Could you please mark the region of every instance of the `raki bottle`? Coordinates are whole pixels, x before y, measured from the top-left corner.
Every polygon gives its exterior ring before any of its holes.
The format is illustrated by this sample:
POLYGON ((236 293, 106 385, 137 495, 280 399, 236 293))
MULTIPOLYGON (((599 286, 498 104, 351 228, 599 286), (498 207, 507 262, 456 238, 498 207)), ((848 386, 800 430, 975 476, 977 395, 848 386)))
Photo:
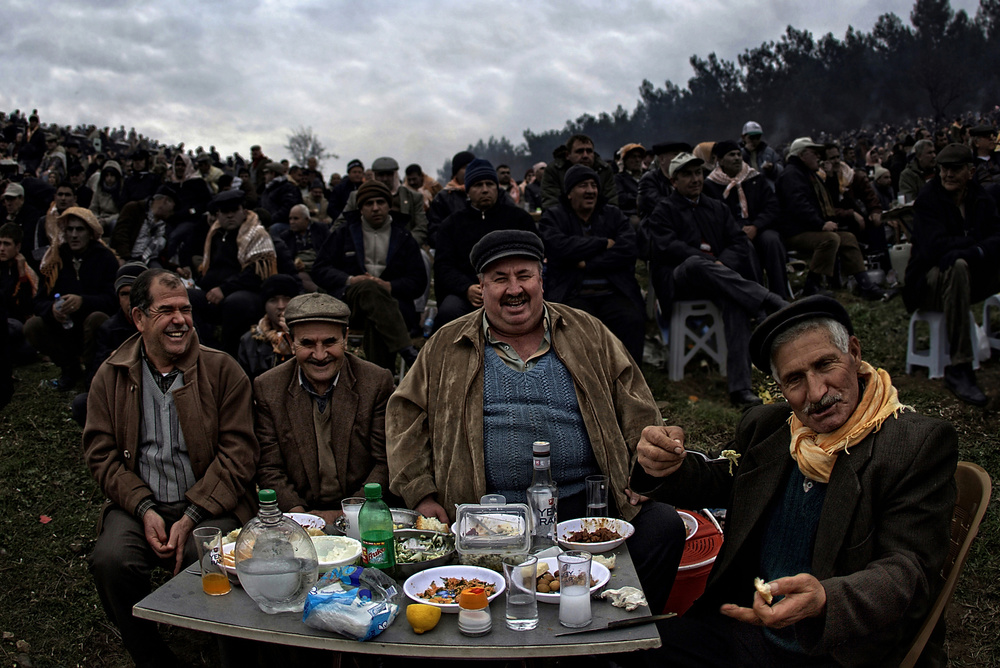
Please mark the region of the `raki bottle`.
POLYGON ((558 490, 552 477, 550 465, 550 443, 543 441, 538 441, 533 444, 533 476, 532 483, 527 490, 527 499, 532 518, 532 553, 556 545, 558 490))

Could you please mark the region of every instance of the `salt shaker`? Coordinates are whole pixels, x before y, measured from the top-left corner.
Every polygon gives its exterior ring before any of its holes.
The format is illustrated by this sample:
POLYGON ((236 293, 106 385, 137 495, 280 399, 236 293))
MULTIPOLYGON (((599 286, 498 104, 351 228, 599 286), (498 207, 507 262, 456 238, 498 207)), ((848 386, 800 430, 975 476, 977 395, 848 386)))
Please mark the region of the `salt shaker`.
POLYGON ((461 633, 471 637, 482 636, 491 632, 492 624, 488 598, 483 587, 472 587, 462 591, 459 596, 459 604, 458 625, 461 633))

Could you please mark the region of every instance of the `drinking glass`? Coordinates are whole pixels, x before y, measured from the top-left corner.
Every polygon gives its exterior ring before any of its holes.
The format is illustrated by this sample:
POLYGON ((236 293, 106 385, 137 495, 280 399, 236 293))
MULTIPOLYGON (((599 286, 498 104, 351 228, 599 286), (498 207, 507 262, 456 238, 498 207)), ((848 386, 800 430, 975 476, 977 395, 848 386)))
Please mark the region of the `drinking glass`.
POLYGON ((588 626, 592 620, 590 603, 591 553, 584 551, 568 551, 558 555, 559 585, 559 621, 561 625, 571 628, 579 628, 588 626))
POLYGON ((206 594, 213 595, 221 595, 228 594, 232 589, 226 572, 222 563, 222 534, 220 529, 215 527, 201 527, 193 530, 192 535, 196 545, 200 566, 203 589, 206 594))
POLYGON ((587 476, 585 480, 586 485, 587 499, 587 517, 608 517, 608 477, 603 475, 587 476))
POLYGON ((537 556, 510 555, 503 558, 502 562, 504 574, 506 581, 506 624, 509 629, 517 631, 523 631, 535 629, 538 624, 538 614, 536 596, 536 580, 537 556))
POLYGON ((345 534, 349 537, 359 541, 361 540, 358 518, 361 508, 365 501, 364 497, 349 497, 342 500, 341 504, 345 517, 345 534))

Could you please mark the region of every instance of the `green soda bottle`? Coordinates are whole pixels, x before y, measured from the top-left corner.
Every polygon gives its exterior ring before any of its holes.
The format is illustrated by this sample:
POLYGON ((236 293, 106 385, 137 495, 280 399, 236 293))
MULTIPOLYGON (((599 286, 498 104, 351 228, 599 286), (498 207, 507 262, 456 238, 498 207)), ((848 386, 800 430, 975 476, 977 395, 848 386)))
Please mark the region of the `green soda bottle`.
POLYGON ((364 488, 366 500, 359 513, 359 524, 362 546, 362 562, 365 567, 378 568, 390 576, 394 575, 396 563, 395 558, 393 526, 391 511, 382 499, 381 485, 377 483, 367 483, 364 488))

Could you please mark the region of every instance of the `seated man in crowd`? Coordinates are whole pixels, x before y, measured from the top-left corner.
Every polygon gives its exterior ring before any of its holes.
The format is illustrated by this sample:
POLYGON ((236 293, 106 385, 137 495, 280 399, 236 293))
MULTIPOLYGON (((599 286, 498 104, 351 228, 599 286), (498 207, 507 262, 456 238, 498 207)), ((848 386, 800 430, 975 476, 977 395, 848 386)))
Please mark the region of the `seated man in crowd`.
POLYGON ((440 227, 449 216, 464 209, 468 200, 467 194, 468 186, 466 179, 466 167, 476 158, 471 152, 461 151, 453 156, 452 163, 451 179, 434 197, 427 212, 429 243, 432 248, 437 248, 440 227))
POLYGON ((441 185, 431 177, 425 174, 419 164, 413 163, 406 167, 405 172, 406 185, 413 191, 421 194, 423 198, 423 204, 425 215, 437 193, 442 189, 441 185))
POLYGON ((260 290, 265 312, 259 322, 241 336, 236 359, 251 380, 286 361, 292 358, 291 337, 284 318, 284 313, 289 301, 300 293, 301 289, 297 281, 291 276, 284 274, 276 274, 263 281, 260 290))
POLYGON ((515 205, 521 206, 522 194, 517 182, 512 178, 510 165, 502 164, 496 167, 499 185, 499 189, 507 194, 515 205))
POLYGON ((970 139, 975 157, 975 177, 977 182, 984 187, 996 198, 998 197, 995 186, 1000 186, 1000 155, 996 151, 998 129, 985 123, 971 128, 969 132, 970 139))
POLYGON ((468 198, 464 208, 448 217, 441 225, 434 265, 435 291, 438 307, 435 329, 482 306, 481 286, 469 258, 473 246, 488 233, 497 230, 519 230, 535 232, 537 228, 531 214, 500 199, 498 176, 488 160, 475 159, 462 169, 468 198))
POLYGON ((209 209, 215 216, 206 238, 196 289, 190 289, 190 298, 195 308, 195 316, 199 323, 199 332, 207 344, 214 343, 210 328, 221 324, 221 348, 231 354, 236 354, 240 337, 257 321, 263 310, 263 303, 259 294, 262 281, 277 273, 277 257, 273 241, 261 224, 256 214, 243 208, 244 193, 240 190, 228 190, 214 196, 209 209))
POLYGON ((869 278, 857 239, 854 234, 844 229, 834 220, 835 214, 834 205, 817 173, 825 147, 806 137, 800 137, 791 143, 786 166, 777 179, 776 191, 781 207, 781 219, 784 230, 783 236, 786 248, 812 254, 802 296, 808 296, 821 293, 823 277, 833 278, 837 257, 841 259, 841 270, 845 273, 854 276, 864 298, 879 299, 885 295, 869 278))
POLYGON ((975 354, 970 328, 969 315, 970 305, 1000 291, 1000 220, 995 202, 975 179, 974 157, 969 147, 951 143, 936 156, 939 172, 921 192, 915 203, 911 255, 906 271, 903 295, 906 308, 944 311, 951 364, 945 368, 944 385, 961 400, 976 406, 985 406, 989 399, 978 386, 972 366, 975 354))
POLYGON ((22 231, 22 249, 31 266, 37 267, 39 259, 34 257, 34 251, 36 247, 36 229, 43 212, 25 203, 25 190, 22 184, 10 180, 3 193, 3 197, 6 213, 6 222, 18 225, 22 231))
MULTIPOLYGON (((394 221, 403 224, 421 247, 427 246, 428 242, 427 219, 421 194, 400 181, 398 172, 399 168, 397 161, 390 157, 379 157, 372 164, 374 178, 387 186, 391 193, 390 206, 394 221)), ((350 194, 344 213, 357 210, 357 190, 350 194)), ((344 214, 334 224, 338 226, 345 222, 344 214)))
POLYGON ((318 287, 312 278, 311 273, 317 254, 330 235, 330 230, 328 226, 311 219, 309 210, 305 204, 297 204, 289 210, 288 227, 279 237, 284 243, 293 258, 294 266, 306 292, 315 292, 318 287))
POLYGON ((311 274, 317 285, 346 302, 352 311, 355 326, 365 329, 364 349, 367 360, 388 369, 394 368, 397 352, 410 365, 418 355, 408 332, 417 325, 419 315, 415 311, 414 300, 423 294, 427 281, 423 260, 417 243, 403 223, 395 221, 390 213, 391 192, 383 182, 374 179, 364 183, 356 192, 359 210, 348 213, 348 222, 335 230, 319 252, 311 274))
POLYGON ((84 459, 107 501, 102 512, 95 547, 89 562, 103 607, 137 666, 174 665, 173 653, 160 636, 154 622, 133 618, 131 607, 151 591, 150 574, 157 565, 175 574, 198 558, 190 531, 199 526, 215 526, 226 532, 241 526, 255 514, 253 479, 259 452, 253 429, 250 383, 235 361, 223 352, 200 346, 191 319, 191 305, 180 277, 163 269, 149 269, 136 279, 131 292, 132 317, 140 335, 130 339, 99 368, 90 390, 83 440, 84 459))
POLYGON ((620 148, 620 158, 623 169, 614 175, 615 186, 618 197, 618 206, 629 220, 630 224, 634 227, 638 224, 639 220, 637 209, 638 186, 643 173, 643 161, 646 155, 646 150, 641 144, 631 143, 620 148))
POLYGON ((779 154, 763 140, 763 133, 762 126, 754 121, 749 121, 743 125, 741 136, 741 153, 743 161, 764 175, 773 191, 779 175, 783 169, 783 164, 779 154))
POLYGON ((545 209, 558 205, 560 197, 563 193, 563 185, 566 173, 572 165, 581 164, 594 170, 599 176, 601 193, 607 202, 613 205, 618 206, 618 196, 611 166, 604 162, 596 152, 593 140, 585 135, 577 134, 571 136, 561 148, 566 151, 565 157, 554 158, 553 162, 546 168, 541 180, 543 207, 545 209))
POLYGON ((657 206, 652 215, 640 225, 640 234, 653 268, 671 267, 675 296, 682 299, 708 299, 717 304, 722 312, 727 349, 727 382, 731 403, 741 407, 760 404, 762 400, 751 391, 750 361, 746 344, 749 337, 751 318, 775 311, 785 305, 785 301, 755 281, 751 262, 752 246, 726 205, 717 199, 702 196, 704 176, 702 160, 688 153, 680 153, 671 161, 670 172, 674 192, 657 206))
POLYGON ((473 247, 470 260, 481 278, 483 306, 433 335, 389 402, 386 419, 390 489, 422 514, 447 522, 455 519, 455 503, 477 503, 486 492, 502 493, 509 502, 524 502, 532 477, 532 442, 540 440, 552 442, 552 472, 559 489, 558 520, 586 516, 585 476, 604 473, 609 479, 609 512, 630 521, 637 529, 628 543, 651 610, 662 610, 675 577, 684 542, 684 530, 674 509, 662 504, 641 502, 628 491, 628 469, 643 426, 663 421, 639 367, 618 340, 595 318, 574 308, 542 300, 542 273, 543 242, 531 231, 506 230, 489 233, 473 247))
POLYGON ((542 197, 541 184, 547 165, 545 162, 537 162, 532 168, 534 179, 524 187, 524 194, 523 199, 527 211, 532 212, 541 211, 542 207, 542 197))
POLYGON ((331 220, 336 221, 344 209, 351 193, 357 189, 363 182, 365 170, 362 162, 356 158, 347 163, 347 175, 334 186, 331 179, 331 189, 327 212, 331 220))
MULTIPOLYGON (((744 161, 738 143, 729 140, 717 142, 713 147, 712 152, 718 159, 717 165, 707 177, 704 183, 704 194, 723 201, 729 208, 733 216, 753 245, 756 252, 755 265, 760 268, 767 277, 769 290, 784 300, 789 300, 786 261, 786 252, 778 229, 780 208, 772 187, 763 175, 744 161)), ((758 281, 763 278, 757 270, 758 281)))
POLYGON ((665 142, 652 145, 651 151, 655 156, 655 167, 649 170, 640 178, 637 197, 637 212, 641 219, 648 217, 660 202, 668 197, 672 192, 669 174, 669 164, 678 153, 686 152, 690 153, 692 149, 691 145, 683 142, 665 142))
POLYGON ((45 215, 39 218, 36 226, 34 239, 27 245, 31 248, 32 261, 37 267, 49 246, 49 239, 57 228, 57 220, 68 208, 78 206, 76 194, 72 187, 66 182, 56 187, 54 198, 45 215))
POLYGON ((133 152, 131 156, 131 170, 124 180, 121 193, 121 199, 123 207, 130 202, 144 201, 155 194, 162 180, 162 175, 154 172, 149 171, 149 152, 143 147, 133 152))
POLYGON ((914 157, 906 166, 900 175, 898 193, 904 196, 907 203, 912 203, 926 183, 934 177, 936 173, 935 160, 937 155, 934 142, 924 139, 915 142, 913 149, 914 157))
POLYGON ((888 247, 884 228, 881 221, 882 205, 866 171, 852 167, 841 160, 841 148, 836 144, 826 144, 825 149, 825 158, 822 164, 825 176, 824 184, 834 209, 834 219, 840 227, 853 233, 857 239, 865 244, 868 256, 886 270, 891 269, 888 259, 888 247))
POLYGON ((123 206, 111 237, 111 247, 121 259, 141 262, 149 266, 160 266, 161 256, 167 247, 167 222, 174 214, 178 193, 176 186, 168 183, 158 187, 154 195, 147 200, 133 201, 123 206))
POLYGON ((635 274, 637 253, 634 230, 621 210, 604 202, 599 190, 597 173, 584 165, 575 165, 566 172, 565 192, 558 206, 546 210, 539 224, 539 232, 544 242, 547 260, 545 287, 549 300, 580 309, 599 319, 623 344, 637 363, 641 365, 645 335, 645 317, 643 300, 635 274))
POLYGON ((749 341, 755 366, 774 377, 787 401, 750 410, 736 431, 734 461, 685 456, 683 430, 677 427, 648 427, 643 433, 631 482, 635 491, 685 507, 726 507, 726 539, 712 567, 704 594, 683 617, 660 623, 663 646, 650 657, 649 665, 712 667, 752 666, 898 666, 941 589, 940 571, 948 553, 955 489, 958 438, 950 423, 911 412, 899 402, 889 374, 861 360, 861 347, 844 308, 832 298, 817 296, 799 301, 766 319, 749 341), (753 587, 757 576, 769 587, 773 605, 753 587))
POLYGON ((275 489, 279 508, 286 512, 309 512, 332 522, 341 512, 341 499, 353 496, 362 496, 365 483, 379 483, 388 492, 389 477, 386 460, 385 407, 394 387, 390 372, 345 351, 350 310, 345 303, 329 295, 313 293, 292 298, 283 314, 291 333, 294 358, 261 375, 254 383, 257 436, 262 450, 256 479, 259 487, 275 489))
POLYGON ((287 176, 287 167, 279 162, 270 162, 264 168, 265 187, 260 194, 260 206, 270 213, 272 233, 276 235, 287 229, 289 211, 294 205, 302 203, 302 197, 297 184, 290 182, 287 176))
POLYGON ((0 298, 5 308, 7 337, 6 350, 12 360, 22 363, 32 359, 34 351, 26 343, 23 331, 24 322, 34 313, 34 302, 38 293, 39 283, 38 276, 21 253, 22 229, 14 223, 4 223, 0 228, 0 298))
POLYGON ((102 226, 90 210, 72 206, 57 219, 56 235, 42 260, 40 270, 44 291, 35 304, 35 315, 26 322, 24 332, 27 339, 39 353, 46 355, 60 368, 61 374, 54 384, 58 390, 70 390, 84 377, 80 358, 82 352, 84 364, 88 363, 95 353, 96 333, 100 325, 113 313, 117 306, 113 287, 119 263, 114 254, 101 240, 102 226))

